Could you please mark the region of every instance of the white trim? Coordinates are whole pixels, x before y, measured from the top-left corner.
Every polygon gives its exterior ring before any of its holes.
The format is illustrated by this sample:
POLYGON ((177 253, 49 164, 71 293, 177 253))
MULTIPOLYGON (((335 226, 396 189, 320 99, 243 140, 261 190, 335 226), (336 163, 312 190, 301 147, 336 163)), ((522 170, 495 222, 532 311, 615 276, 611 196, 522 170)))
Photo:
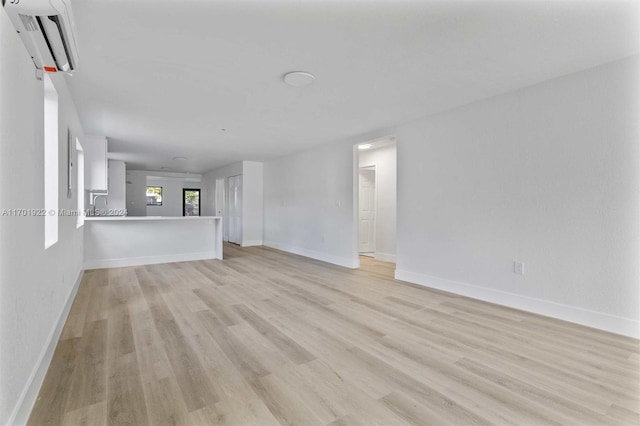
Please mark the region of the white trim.
POLYGON ((318 260, 349 268, 356 269, 359 267, 359 258, 353 259, 342 257, 307 249, 270 241, 264 241, 264 246, 273 248, 291 253, 318 260))
POLYGON ((25 425, 28 420, 50 364, 65 323, 83 277, 83 270, 80 270, 56 323, 49 334, 46 345, 43 348, 36 364, 30 375, 14 409, 7 422, 7 425, 25 425))
POLYGON ((180 254, 176 254, 153 256, 149 256, 130 258, 100 259, 89 259, 85 260, 84 265, 85 269, 98 269, 124 267, 168 263, 189 261, 213 259, 222 259, 222 253, 218 254, 214 251, 210 251, 208 252, 204 252, 180 254))
POLYGON ((621 317, 568 305, 561 304, 549 301, 468 284, 408 271, 395 269, 395 279, 413 283, 485 301, 570 322, 610 332, 635 338, 640 338, 640 321, 621 317))
POLYGON ((395 254, 383 253, 376 252, 375 254, 374 252, 374 258, 382 261, 396 263, 396 256, 395 254))
POLYGON ((242 242, 242 247, 258 246, 262 246, 263 245, 263 241, 261 240, 247 240, 242 242))

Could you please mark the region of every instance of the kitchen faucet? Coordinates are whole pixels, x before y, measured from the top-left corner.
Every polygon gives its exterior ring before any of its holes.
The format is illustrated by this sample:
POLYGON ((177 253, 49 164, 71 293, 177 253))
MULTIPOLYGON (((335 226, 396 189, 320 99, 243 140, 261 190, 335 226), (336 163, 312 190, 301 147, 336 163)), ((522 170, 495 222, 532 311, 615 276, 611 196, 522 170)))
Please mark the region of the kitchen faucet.
POLYGON ((97 212, 97 208, 96 202, 99 197, 104 197, 105 204, 105 208, 108 204, 108 201, 107 194, 101 193, 97 193, 99 194, 92 193, 92 201, 91 203, 93 207, 92 210, 92 216, 98 216, 97 212))

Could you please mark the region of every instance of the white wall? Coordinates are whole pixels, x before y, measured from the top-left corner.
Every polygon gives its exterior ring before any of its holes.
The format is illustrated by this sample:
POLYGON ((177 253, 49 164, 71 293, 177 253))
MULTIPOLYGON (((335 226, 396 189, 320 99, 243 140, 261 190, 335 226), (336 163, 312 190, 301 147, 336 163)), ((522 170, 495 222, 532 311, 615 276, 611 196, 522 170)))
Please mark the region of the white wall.
POLYGON ((242 207, 243 233, 242 246, 254 246, 263 244, 263 163, 259 162, 243 161, 243 182, 242 207))
POLYGON ((335 199, 350 200, 353 192, 351 154, 352 144, 391 134, 397 137, 398 174, 397 213, 397 278, 624 334, 639 337, 640 230, 639 91, 640 60, 637 56, 547 82, 373 134, 270 161, 265 164, 265 245, 348 266, 354 261, 354 205, 335 206, 335 199), (513 274, 513 261, 525 261, 525 276, 513 274))
MULTIPOLYGON (((82 270, 83 228, 76 228, 76 216, 59 217, 59 242, 44 250, 44 221, 42 217, 20 217, 0 216, 0 424, 23 424, 32 406, 49 363, 70 302, 82 270)), ((0 12, 0 212, 4 209, 27 208, 40 209, 44 206, 43 143, 43 82, 35 79, 33 63, 5 13, 0 12)), ((59 209, 77 209, 76 190, 71 198, 66 197, 67 165, 67 127, 71 128, 72 140, 83 133, 62 75, 53 75, 53 80, 59 96, 59 209)), ((74 178, 73 187, 79 188, 74 178)))
POLYGON ((385 261, 396 262, 396 178, 397 174, 396 165, 396 143, 389 143, 379 148, 359 151, 359 167, 375 166, 376 174, 376 216, 375 220, 376 234, 376 250, 374 254, 375 258, 385 261))
POLYGON ((400 278, 613 330, 621 333, 638 335, 639 299, 639 142, 639 58, 635 57, 550 81, 512 93, 476 103, 398 128, 398 247, 397 274, 400 278), (525 261, 525 276, 513 274, 513 260, 525 261))
POLYGON ((354 234, 354 163, 353 145, 341 143, 328 145, 264 163, 264 245, 349 267, 356 267, 358 263, 354 234))

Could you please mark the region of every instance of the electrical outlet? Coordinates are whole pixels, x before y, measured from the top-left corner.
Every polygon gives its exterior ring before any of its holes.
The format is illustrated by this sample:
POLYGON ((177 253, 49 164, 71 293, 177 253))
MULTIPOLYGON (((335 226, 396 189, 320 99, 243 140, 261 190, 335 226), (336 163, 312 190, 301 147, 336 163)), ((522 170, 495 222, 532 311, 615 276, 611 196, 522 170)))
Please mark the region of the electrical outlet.
POLYGON ((515 274, 524 275, 524 262, 518 261, 514 261, 514 270, 513 270, 515 274))

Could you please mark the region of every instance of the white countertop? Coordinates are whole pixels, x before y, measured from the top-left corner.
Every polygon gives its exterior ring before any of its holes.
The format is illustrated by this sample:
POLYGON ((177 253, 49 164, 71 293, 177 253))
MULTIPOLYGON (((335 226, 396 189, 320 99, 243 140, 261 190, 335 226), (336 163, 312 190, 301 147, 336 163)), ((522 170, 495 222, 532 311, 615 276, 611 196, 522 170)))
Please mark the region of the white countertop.
POLYGON ((220 220, 223 218, 219 216, 180 216, 176 217, 160 216, 87 216, 84 221, 140 221, 163 220, 220 220))

